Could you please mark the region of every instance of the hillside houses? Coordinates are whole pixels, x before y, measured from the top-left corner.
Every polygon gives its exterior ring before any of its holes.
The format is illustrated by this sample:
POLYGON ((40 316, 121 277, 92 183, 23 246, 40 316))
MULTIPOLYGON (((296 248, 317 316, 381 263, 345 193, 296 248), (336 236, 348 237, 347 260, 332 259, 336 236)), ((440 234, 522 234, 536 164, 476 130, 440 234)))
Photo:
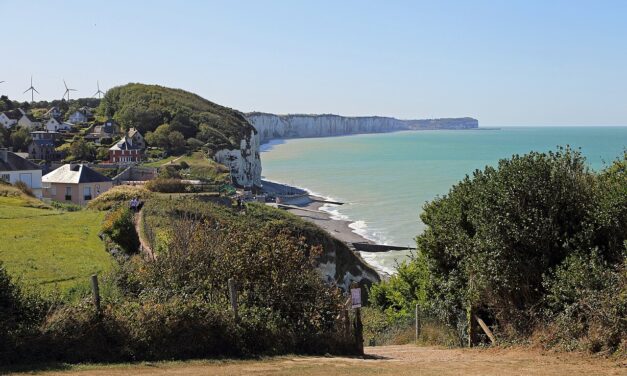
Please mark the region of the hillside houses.
POLYGON ((16 125, 21 117, 23 116, 23 114, 20 110, 16 109, 17 110, 8 111, 1 113, 0 114, 0 124, 5 128, 10 128, 16 125))
POLYGON ((93 125, 88 129, 86 134, 84 138, 88 141, 92 141, 99 145, 103 143, 110 143, 111 142, 120 135, 120 127, 116 122, 109 118, 104 124, 98 125, 93 125))
POLYGON ((19 181, 23 182, 32 190, 36 197, 41 198, 42 196, 42 168, 38 165, 21 157, 15 153, 11 152, 6 149, 0 149, 0 180, 13 184, 19 181))
POLYGON ((73 124, 66 122, 63 121, 61 117, 52 117, 48 119, 44 125, 44 129, 51 132, 56 132, 60 131, 67 132, 71 130, 73 126, 73 124))
POLYGON ((62 158, 62 154, 56 150, 56 142, 60 139, 60 135, 58 132, 40 131, 30 132, 32 140, 28 147, 28 154, 30 159, 49 161, 55 161, 62 158))
POLYGON ((30 114, 26 113, 21 110, 19 111, 22 111, 22 115, 18 121, 17 125, 27 129, 29 130, 33 130, 37 129, 41 127, 41 122, 40 122, 30 114))
POLYGON ((111 179, 97 172, 84 164, 66 164, 43 176, 42 180, 43 192, 43 197, 53 200, 63 202, 69 202, 80 205, 84 205, 102 193, 112 188, 113 183, 111 179))
POLYGON ((82 124, 87 122, 93 118, 93 116, 91 112, 88 108, 84 107, 82 107, 82 108, 74 112, 68 117, 68 121, 71 123, 76 124, 82 124))

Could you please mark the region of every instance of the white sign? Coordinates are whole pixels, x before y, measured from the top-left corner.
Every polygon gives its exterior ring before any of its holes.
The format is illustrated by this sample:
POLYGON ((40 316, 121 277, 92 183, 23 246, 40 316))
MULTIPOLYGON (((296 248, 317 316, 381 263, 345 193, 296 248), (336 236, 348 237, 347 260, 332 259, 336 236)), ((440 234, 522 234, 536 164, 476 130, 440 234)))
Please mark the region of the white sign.
POLYGON ((351 298, 352 308, 359 308, 362 306, 361 295, 361 288, 352 288, 351 291, 351 298))

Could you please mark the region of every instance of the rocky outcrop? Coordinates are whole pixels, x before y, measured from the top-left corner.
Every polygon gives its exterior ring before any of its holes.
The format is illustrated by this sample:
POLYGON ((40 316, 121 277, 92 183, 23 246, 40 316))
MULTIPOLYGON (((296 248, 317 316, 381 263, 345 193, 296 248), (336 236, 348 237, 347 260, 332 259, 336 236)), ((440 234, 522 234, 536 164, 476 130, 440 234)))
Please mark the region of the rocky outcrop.
POLYGON ((256 112, 245 114, 248 121, 256 128, 260 142, 264 143, 272 139, 283 138, 294 138, 323 137, 367 133, 380 133, 404 130, 435 129, 469 129, 478 127, 478 120, 470 118, 436 119, 420 120, 401 120, 389 117, 370 116, 366 117, 347 117, 335 115, 281 115, 256 112))
POLYGON ((260 140, 257 136, 257 132, 253 129, 241 140, 239 149, 222 149, 215 153, 213 157, 215 161, 229 167, 235 184, 244 187, 261 187, 261 163, 259 153, 259 144, 260 140))

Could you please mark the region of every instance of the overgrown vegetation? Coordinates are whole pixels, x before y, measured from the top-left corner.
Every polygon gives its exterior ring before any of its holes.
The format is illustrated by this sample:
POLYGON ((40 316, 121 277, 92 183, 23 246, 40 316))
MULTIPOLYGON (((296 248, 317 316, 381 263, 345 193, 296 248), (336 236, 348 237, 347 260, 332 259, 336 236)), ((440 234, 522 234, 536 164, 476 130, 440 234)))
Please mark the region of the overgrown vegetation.
POLYGON ((238 148, 241 140, 249 136, 254 129, 238 111, 218 105, 186 91, 154 85, 133 83, 109 89, 100 104, 99 111, 103 115, 112 117, 125 128, 135 127, 145 136, 149 144, 171 151, 181 151, 186 145, 194 150, 201 145, 211 154, 223 148, 238 148))
POLYGON ((490 324, 500 340, 505 341, 530 338, 534 331, 543 331, 546 345, 572 349, 587 349, 592 351, 625 349, 627 341, 627 298, 625 265, 627 230, 627 154, 600 173, 590 172, 581 153, 568 148, 549 153, 532 153, 500 161, 497 167, 487 167, 455 185, 448 194, 425 205, 421 218, 428 228, 417 238, 418 252, 416 257, 399 268, 399 273, 389 280, 371 288, 371 298, 377 308, 390 318, 411 316, 416 303, 425 315, 436 318, 458 332, 461 343, 466 343, 467 310, 471 307, 490 324))

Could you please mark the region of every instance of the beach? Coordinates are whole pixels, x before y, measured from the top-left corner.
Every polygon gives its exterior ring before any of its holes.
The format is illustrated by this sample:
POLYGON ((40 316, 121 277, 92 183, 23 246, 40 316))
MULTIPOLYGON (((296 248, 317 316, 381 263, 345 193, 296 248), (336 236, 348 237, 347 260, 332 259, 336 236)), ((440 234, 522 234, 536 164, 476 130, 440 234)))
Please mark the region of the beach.
POLYGON ((309 198, 306 202, 295 205, 288 205, 291 207, 285 210, 319 226, 338 239, 346 243, 367 243, 374 244, 373 242, 355 233, 349 225, 353 222, 332 218, 331 214, 321 210, 322 207, 329 204, 325 203, 326 199, 318 196, 308 194, 305 190, 287 185, 268 181, 263 181, 263 191, 269 194, 307 194, 309 198))

